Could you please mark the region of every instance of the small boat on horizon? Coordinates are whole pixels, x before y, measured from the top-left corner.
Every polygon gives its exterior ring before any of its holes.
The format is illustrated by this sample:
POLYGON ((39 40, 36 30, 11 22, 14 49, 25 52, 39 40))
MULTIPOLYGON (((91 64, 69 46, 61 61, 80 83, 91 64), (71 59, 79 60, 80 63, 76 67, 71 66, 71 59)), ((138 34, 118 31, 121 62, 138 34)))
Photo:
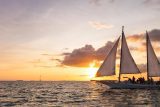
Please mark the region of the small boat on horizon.
POLYGON ((147 59, 147 80, 146 82, 143 77, 143 81, 145 82, 141 83, 134 82, 128 81, 121 81, 121 74, 141 74, 141 73, 134 60, 132 56, 128 47, 124 32, 124 27, 122 27, 122 34, 115 42, 113 46, 107 56, 104 60, 102 64, 98 70, 96 74, 96 78, 97 77, 111 76, 116 75, 116 69, 115 71, 116 65, 116 56, 118 45, 121 37, 121 49, 120 60, 120 64, 118 80, 93 80, 99 82, 108 86, 109 88, 114 89, 160 89, 160 85, 159 82, 155 82, 151 81, 152 79, 152 77, 159 77, 160 75, 160 64, 157 57, 151 44, 150 38, 147 31, 146 32, 146 41, 147 59))

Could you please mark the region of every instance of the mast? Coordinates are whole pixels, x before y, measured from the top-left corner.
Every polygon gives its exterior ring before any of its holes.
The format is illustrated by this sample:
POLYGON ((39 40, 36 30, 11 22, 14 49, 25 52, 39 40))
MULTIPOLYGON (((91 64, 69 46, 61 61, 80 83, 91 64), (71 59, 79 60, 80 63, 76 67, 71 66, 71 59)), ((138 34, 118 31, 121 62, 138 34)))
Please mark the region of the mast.
POLYGON ((132 56, 128 47, 124 32, 124 26, 122 26, 122 38, 121 42, 122 40, 121 45, 121 55, 120 62, 119 77, 119 81, 120 83, 121 75, 122 74, 135 74, 140 73, 140 71, 137 66, 132 56))
POLYGON ((121 73, 122 61, 122 46, 124 33, 124 26, 122 26, 122 32, 121 45, 121 53, 120 64, 119 75, 118 79, 119 83, 121 79, 121 75, 120 71, 121 73))
POLYGON ((146 42, 147 54, 147 82, 149 79, 149 75, 148 74, 149 70, 148 61, 149 63, 148 56, 148 32, 146 30, 146 42))

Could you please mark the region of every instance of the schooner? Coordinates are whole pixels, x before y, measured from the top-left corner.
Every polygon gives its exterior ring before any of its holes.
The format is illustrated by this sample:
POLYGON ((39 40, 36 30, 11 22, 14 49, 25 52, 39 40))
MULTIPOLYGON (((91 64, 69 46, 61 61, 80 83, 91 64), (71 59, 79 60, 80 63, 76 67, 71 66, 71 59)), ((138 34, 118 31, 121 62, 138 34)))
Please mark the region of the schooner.
MULTIPOLYGON (((109 88, 126 89, 136 89, 143 88, 141 89, 148 88, 160 88, 160 85, 152 84, 148 84, 147 82, 144 84, 139 84, 128 82, 121 81, 121 74, 139 74, 141 73, 134 60, 129 50, 125 36, 124 31, 124 27, 122 27, 122 34, 115 42, 113 46, 109 52, 107 56, 104 60, 102 64, 98 70, 96 74, 96 77, 111 76, 116 75, 116 56, 118 45, 121 37, 121 50, 120 61, 120 65, 119 72, 118 81, 106 81, 108 80, 98 81, 109 86, 109 88)), ((149 77, 156 77, 160 76, 160 64, 156 55, 151 44, 151 42, 147 30, 146 33, 146 41, 147 59, 147 80, 149 80, 149 77)))

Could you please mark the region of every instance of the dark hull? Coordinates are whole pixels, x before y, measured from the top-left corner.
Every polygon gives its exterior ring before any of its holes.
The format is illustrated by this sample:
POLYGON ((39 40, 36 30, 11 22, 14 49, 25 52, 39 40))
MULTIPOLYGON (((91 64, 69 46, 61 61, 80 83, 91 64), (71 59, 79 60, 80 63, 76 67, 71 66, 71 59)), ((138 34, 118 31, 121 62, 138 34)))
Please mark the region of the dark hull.
POLYGON ((99 81, 99 82, 108 86, 108 88, 113 89, 160 89, 160 85, 152 84, 135 84, 127 82, 122 82, 108 81, 99 81))

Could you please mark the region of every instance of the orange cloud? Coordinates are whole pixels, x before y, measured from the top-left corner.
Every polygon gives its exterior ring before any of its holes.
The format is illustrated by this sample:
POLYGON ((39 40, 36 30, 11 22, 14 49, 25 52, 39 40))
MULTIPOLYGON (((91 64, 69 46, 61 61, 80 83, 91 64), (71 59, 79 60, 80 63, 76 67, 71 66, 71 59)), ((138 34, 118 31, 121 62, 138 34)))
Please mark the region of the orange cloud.
POLYGON ((144 34, 135 34, 133 35, 127 36, 127 40, 130 41, 134 42, 137 41, 145 39, 144 38, 144 34))
POLYGON ((103 60, 104 60, 104 59, 107 55, 107 54, 112 47, 113 46, 113 42, 109 42, 111 41, 107 42, 105 46, 101 46, 103 47, 99 48, 96 50, 95 49, 92 45, 85 45, 84 47, 77 49, 75 49, 70 53, 65 54, 67 53, 62 54, 65 55, 64 59, 61 64, 69 66, 82 67, 88 67, 90 63, 95 62, 95 66, 99 66, 100 65, 100 61, 103 60))
POLYGON ((77 49, 73 50, 72 53, 66 55, 63 61, 62 60, 62 64, 69 66, 86 67, 87 66, 88 68, 89 63, 93 61, 94 60, 94 56, 95 50, 92 46, 93 45, 85 45, 84 47, 77 49))

